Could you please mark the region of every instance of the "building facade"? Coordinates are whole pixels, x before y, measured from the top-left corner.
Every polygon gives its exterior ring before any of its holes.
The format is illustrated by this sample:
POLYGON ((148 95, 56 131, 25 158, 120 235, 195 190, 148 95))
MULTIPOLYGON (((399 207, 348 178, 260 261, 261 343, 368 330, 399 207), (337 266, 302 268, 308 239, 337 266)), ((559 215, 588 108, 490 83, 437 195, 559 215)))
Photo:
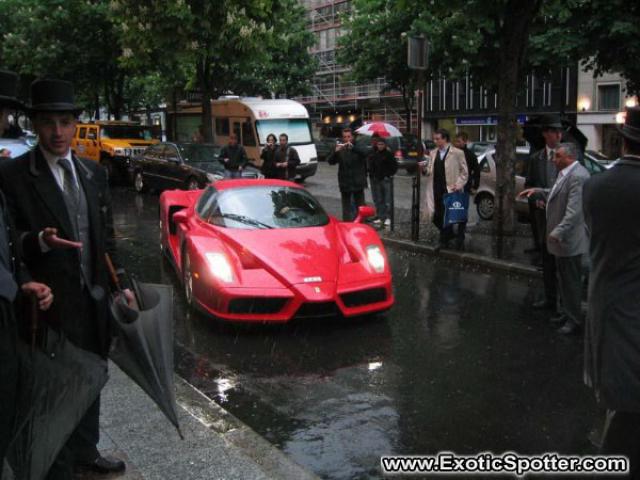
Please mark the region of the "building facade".
POLYGON ((633 106, 637 104, 637 98, 627 94, 624 80, 617 73, 608 73, 594 78, 593 72, 579 71, 577 106, 578 110, 577 121, 578 126, 588 139, 588 149, 599 151, 609 158, 614 159, 621 155, 621 137, 616 127, 618 114, 627 106, 633 106))

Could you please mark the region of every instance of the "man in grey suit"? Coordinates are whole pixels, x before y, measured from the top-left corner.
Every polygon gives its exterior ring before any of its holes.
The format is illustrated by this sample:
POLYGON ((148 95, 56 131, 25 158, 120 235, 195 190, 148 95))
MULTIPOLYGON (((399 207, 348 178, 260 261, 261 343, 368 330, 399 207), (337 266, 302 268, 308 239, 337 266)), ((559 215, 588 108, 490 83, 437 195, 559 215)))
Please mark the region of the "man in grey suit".
POLYGON ((602 447, 603 454, 626 455, 630 461, 630 476, 625 478, 640 479, 640 222, 640 107, 627 108, 625 124, 621 129, 624 140, 624 156, 614 167, 591 178, 584 186, 584 216, 590 235, 590 251, 591 269, 585 337, 585 381, 595 392, 597 399, 608 411, 602 447))
POLYGON ((584 183, 590 178, 589 172, 577 161, 577 147, 572 143, 563 143, 555 150, 554 163, 558 171, 558 176, 547 198, 546 205, 546 215, 547 223, 546 236, 547 250, 555 257, 556 263, 558 292, 560 300, 560 315, 551 321, 564 323, 558 331, 563 334, 572 334, 578 331, 582 325, 581 305, 582 279, 582 257, 588 250, 589 243, 582 208, 582 192, 584 183))

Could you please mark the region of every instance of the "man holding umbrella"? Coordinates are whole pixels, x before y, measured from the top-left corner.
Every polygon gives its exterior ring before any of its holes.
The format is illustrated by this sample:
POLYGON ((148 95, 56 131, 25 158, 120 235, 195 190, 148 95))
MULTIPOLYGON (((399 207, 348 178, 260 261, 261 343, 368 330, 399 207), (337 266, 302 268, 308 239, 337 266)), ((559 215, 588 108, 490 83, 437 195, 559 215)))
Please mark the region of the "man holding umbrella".
MULTIPOLYGON (((24 260, 33 278, 49 285, 58 299, 44 317, 48 325, 63 332, 68 339, 78 347, 106 358, 110 344, 107 292, 109 288, 108 274, 104 259, 105 253, 114 254, 115 247, 110 198, 106 173, 96 163, 77 159, 69 147, 75 131, 76 117, 80 110, 74 103, 73 84, 59 80, 37 80, 31 86, 31 103, 30 114, 40 143, 37 148, 9 162, 0 162, 0 187, 6 195, 8 207, 16 223, 16 230, 24 260)), ((51 468, 48 478, 70 480, 73 476, 74 465, 79 465, 101 473, 119 472, 125 469, 123 461, 103 457, 98 453, 100 403, 98 398, 85 415, 51 468)))
MULTIPOLYGON (((2 478, 2 463, 5 457, 8 444, 11 439, 14 417, 18 376, 18 364, 16 351, 17 337, 16 322, 13 303, 18 293, 18 284, 22 283, 21 290, 25 296, 34 295, 38 300, 40 310, 47 310, 54 299, 50 289, 46 285, 34 282, 26 282, 25 272, 21 269, 14 250, 13 232, 10 219, 7 215, 4 196, 0 190, 0 366, 0 406, 0 474, 2 478)), ((0 139, 4 135, 6 124, 6 108, 23 108, 16 97, 18 77, 15 73, 0 69, 0 139)))

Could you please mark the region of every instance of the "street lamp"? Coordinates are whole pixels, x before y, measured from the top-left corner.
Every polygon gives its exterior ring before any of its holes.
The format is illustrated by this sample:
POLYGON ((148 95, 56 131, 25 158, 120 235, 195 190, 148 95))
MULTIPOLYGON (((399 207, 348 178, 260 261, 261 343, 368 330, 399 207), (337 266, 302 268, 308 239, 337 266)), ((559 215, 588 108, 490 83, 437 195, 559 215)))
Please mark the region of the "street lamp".
MULTIPOLYGON (((424 74, 428 66, 429 45, 424 35, 413 35, 408 37, 407 63, 409 68, 417 71, 417 87, 416 91, 417 115, 418 162, 423 159, 422 124, 424 74)), ((419 237, 420 205, 421 167, 417 167, 413 181, 411 219, 411 235, 412 241, 418 241, 419 237)), ((411 125, 408 126, 410 131, 411 125)))

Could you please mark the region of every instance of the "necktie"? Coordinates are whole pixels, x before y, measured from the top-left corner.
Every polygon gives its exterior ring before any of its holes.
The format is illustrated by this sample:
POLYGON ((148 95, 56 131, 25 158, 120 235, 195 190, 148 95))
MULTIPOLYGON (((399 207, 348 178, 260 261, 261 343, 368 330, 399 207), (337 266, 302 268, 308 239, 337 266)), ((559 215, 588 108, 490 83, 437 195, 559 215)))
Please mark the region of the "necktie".
POLYGON ((68 195, 76 204, 79 198, 78 197, 79 193, 78 188, 74 180, 73 171, 69 160, 65 158, 58 159, 58 163, 64 171, 63 188, 64 193, 68 195))

